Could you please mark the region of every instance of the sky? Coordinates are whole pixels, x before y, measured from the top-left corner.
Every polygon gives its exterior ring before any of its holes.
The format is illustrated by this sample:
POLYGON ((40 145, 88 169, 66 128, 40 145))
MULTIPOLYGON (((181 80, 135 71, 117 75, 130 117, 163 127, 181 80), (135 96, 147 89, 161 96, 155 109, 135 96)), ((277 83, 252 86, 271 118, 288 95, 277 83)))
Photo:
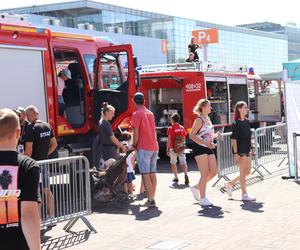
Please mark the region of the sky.
MULTIPOLYGON (((251 23, 268 21, 282 24, 284 25, 288 22, 292 22, 296 23, 300 26, 300 0, 286 0, 282 1, 258 0, 245 1, 239 0, 161 0, 94 0, 94 1, 143 10, 170 15, 177 16, 215 23, 234 26, 234 25, 251 23)), ((21 7, 62 2, 67 2, 71 0, 15 0, 5 1, 1 0, 0 9, 21 7)))

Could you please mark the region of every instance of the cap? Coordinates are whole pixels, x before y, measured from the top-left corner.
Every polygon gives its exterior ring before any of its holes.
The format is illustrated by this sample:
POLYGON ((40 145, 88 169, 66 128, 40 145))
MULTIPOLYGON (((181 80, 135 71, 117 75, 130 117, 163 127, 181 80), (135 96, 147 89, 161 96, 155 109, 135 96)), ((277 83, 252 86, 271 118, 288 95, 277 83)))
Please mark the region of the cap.
POLYGON ((134 98, 134 102, 138 104, 142 104, 143 103, 145 98, 144 99, 144 94, 141 92, 137 92, 136 94, 135 92, 134 98))
POLYGON ((61 74, 65 75, 68 79, 72 79, 71 75, 71 71, 68 69, 64 69, 60 71, 58 75, 59 76, 61 76, 61 74))
POLYGON ((18 113, 22 113, 25 114, 26 112, 25 108, 21 107, 17 107, 17 108, 13 110, 18 113))

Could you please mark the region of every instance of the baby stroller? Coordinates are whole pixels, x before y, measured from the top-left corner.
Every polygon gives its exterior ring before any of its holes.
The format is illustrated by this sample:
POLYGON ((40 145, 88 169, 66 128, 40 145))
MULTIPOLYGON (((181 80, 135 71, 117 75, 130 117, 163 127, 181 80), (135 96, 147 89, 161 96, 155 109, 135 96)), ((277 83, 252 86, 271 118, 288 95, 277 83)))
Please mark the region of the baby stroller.
POLYGON ((118 159, 102 173, 98 171, 93 170, 91 178, 92 182, 92 186, 91 190, 92 190, 93 197, 104 188, 108 188, 112 196, 110 200, 115 200, 119 206, 129 202, 128 195, 123 190, 123 185, 127 179, 127 168, 126 159, 134 150, 129 150, 126 154, 118 159))

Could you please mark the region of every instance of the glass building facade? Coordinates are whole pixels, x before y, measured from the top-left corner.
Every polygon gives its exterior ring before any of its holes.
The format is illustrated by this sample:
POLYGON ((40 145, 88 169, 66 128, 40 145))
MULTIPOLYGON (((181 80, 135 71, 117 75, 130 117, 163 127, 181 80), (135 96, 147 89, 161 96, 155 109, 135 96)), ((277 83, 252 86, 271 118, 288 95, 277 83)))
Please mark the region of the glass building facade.
POLYGON ((287 26, 283 26, 279 24, 268 22, 263 22, 261 23, 257 23, 242 25, 239 27, 245 27, 250 29, 262 31, 269 32, 286 35, 288 38, 288 60, 293 61, 291 60, 296 60, 300 59, 300 25, 297 26, 296 24, 291 24, 287 26))
MULTIPOLYGON (((116 33, 146 37, 152 37, 166 40, 168 45, 168 50, 167 59, 168 63, 184 62, 188 55, 188 51, 187 47, 191 38, 192 31, 211 28, 217 28, 219 35, 219 43, 208 45, 208 61, 229 64, 244 65, 255 68, 256 73, 268 73, 282 70, 282 63, 288 61, 288 42, 286 34, 278 34, 258 31, 240 27, 232 27, 183 18, 170 16, 111 5, 90 1, 77 1, 72 2, 6 10, 2 11, 23 14, 33 14, 56 18, 60 20, 60 25, 67 27, 77 28, 86 23, 90 24, 92 29, 103 32, 116 33)), ((200 59, 203 55, 200 51, 200 59)))

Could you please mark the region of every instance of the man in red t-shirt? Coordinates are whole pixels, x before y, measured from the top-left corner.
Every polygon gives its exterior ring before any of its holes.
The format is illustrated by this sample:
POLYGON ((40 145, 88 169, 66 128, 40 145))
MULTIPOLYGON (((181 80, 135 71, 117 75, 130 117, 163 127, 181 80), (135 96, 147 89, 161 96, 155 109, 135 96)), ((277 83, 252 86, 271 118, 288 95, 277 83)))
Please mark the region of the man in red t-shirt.
POLYGON ((133 147, 137 149, 137 157, 138 167, 141 174, 142 178, 146 191, 148 199, 145 206, 152 207, 156 206, 155 199, 155 195, 157 183, 156 174, 157 161, 159 148, 158 146, 156 132, 155 123, 155 119, 153 113, 149 110, 145 108, 144 103, 145 103, 144 96, 141 92, 137 92, 134 96, 134 102, 136 107, 136 111, 134 112, 132 117, 133 137, 133 147))
POLYGON ((185 185, 189 185, 188 171, 185 152, 184 151, 184 147, 182 151, 176 152, 177 150, 175 149, 177 145, 174 145, 181 142, 185 144, 187 133, 185 129, 182 125, 179 124, 180 118, 179 114, 176 113, 171 116, 171 125, 173 125, 169 127, 167 132, 168 136, 167 149, 167 154, 170 158, 171 168, 172 166, 172 171, 175 177, 174 176, 173 182, 178 183, 178 178, 177 165, 177 158, 179 158, 179 161, 183 171, 184 171, 185 177, 185 185))

